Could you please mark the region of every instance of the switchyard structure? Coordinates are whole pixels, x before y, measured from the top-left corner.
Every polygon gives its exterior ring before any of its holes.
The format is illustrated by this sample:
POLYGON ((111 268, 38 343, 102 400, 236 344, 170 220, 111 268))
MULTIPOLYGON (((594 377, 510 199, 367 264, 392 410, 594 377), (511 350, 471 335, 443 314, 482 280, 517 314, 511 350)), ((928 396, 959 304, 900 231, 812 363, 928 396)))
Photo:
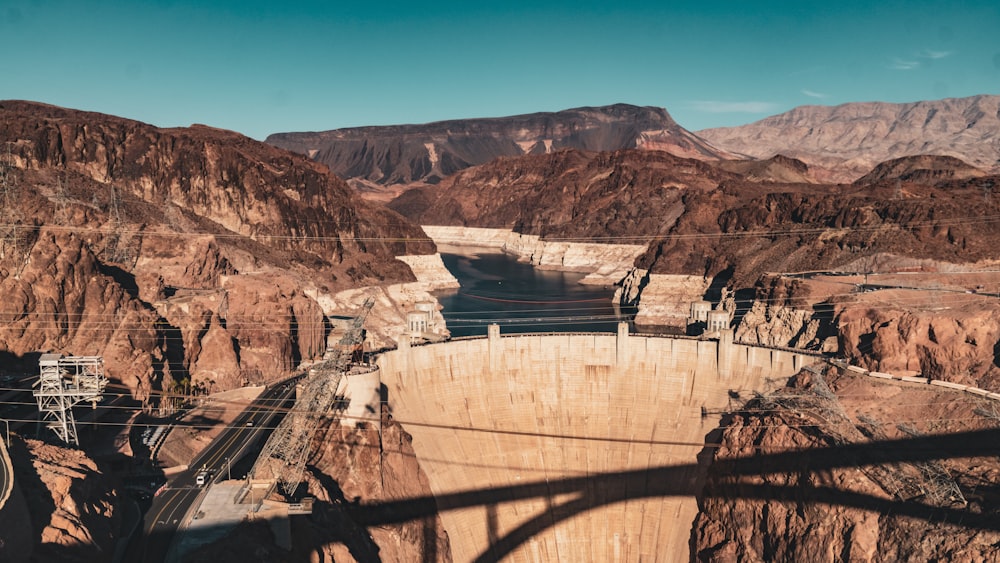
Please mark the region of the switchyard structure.
POLYGON ((90 402, 94 408, 102 398, 107 379, 104 373, 103 357, 97 356, 64 357, 60 354, 47 353, 42 355, 39 360, 40 376, 33 394, 38 404, 40 419, 46 419, 48 428, 52 429, 60 439, 67 443, 79 445, 75 419, 71 408, 80 402, 90 402))
POLYGON ((362 306, 360 312, 351 322, 338 344, 328 348, 322 362, 310 369, 300 387, 293 410, 282 421, 271 435, 248 476, 247 491, 252 499, 262 500, 278 484, 287 495, 292 495, 301 481, 313 438, 323 419, 333 413, 341 380, 350 369, 356 352, 360 351, 363 340, 363 324, 374 304, 374 298, 368 297, 362 306), (262 490, 263 494, 255 494, 254 490, 262 490))

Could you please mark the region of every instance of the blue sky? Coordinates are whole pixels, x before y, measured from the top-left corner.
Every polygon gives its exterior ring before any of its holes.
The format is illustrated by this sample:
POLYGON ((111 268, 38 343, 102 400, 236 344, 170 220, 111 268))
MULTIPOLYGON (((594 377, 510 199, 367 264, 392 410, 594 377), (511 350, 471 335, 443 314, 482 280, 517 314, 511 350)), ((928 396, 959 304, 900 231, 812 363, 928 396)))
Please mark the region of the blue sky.
POLYGON ((743 124, 805 104, 833 105, 856 101, 900 102, 1000 93, 1000 2, 993 1, 821 2, 562 2, 365 2, 199 1, 3 0, 0 4, 0 99, 25 99, 128 117, 165 127, 202 123, 237 131, 262 140, 268 133, 508 115, 621 102, 665 107, 687 129, 743 124))

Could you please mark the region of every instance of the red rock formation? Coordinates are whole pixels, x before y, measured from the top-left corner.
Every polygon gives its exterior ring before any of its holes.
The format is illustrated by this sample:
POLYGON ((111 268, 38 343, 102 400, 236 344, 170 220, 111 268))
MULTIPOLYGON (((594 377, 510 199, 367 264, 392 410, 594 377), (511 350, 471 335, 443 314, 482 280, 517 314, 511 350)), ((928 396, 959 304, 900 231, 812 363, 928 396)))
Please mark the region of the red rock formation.
POLYGON ((853 362, 877 371, 896 373, 916 372, 931 378, 991 389, 1000 389, 1000 328, 995 321, 1000 315, 1000 305, 992 298, 973 296, 961 303, 947 301, 952 305, 944 309, 932 306, 945 298, 939 293, 935 299, 919 302, 907 308, 891 305, 896 299, 884 298, 878 308, 863 304, 839 307, 837 322, 842 354, 853 362))
POLYGON ((500 157, 544 154, 564 149, 577 149, 591 151, 611 151, 628 148, 662 151, 684 157, 713 160, 730 157, 678 125, 664 109, 617 104, 612 106, 578 108, 552 113, 538 113, 497 118, 456 120, 417 125, 366 127, 307 133, 278 133, 269 136, 266 142, 313 157, 344 178, 351 179, 360 189, 377 194, 386 190, 383 186, 399 184, 436 184, 446 177, 469 167, 486 163, 500 157))
POLYGON ((29 521, 20 523, 20 529, 7 527, 1 535, 5 536, 9 533, 22 533, 31 538, 32 547, 29 554, 14 554, 13 561, 27 556, 32 561, 58 561, 88 563, 112 561, 116 539, 121 536, 122 516, 120 495, 114 490, 114 481, 102 473, 95 462, 81 451, 47 444, 34 440, 15 440, 12 457, 15 471, 15 483, 27 501, 29 521))
POLYGON ((880 163, 869 173, 856 180, 856 184, 871 184, 882 181, 904 181, 923 184, 935 185, 954 180, 964 180, 986 176, 985 172, 974 167, 957 158, 946 156, 919 155, 903 157, 880 163))
POLYGON ((133 388, 137 399, 146 399, 155 384, 153 366, 163 355, 161 336, 154 327, 158 317, 111 277, 105 274, 86 242, 74 234, 41 228, 19 273, 8 272, 0 281, 0 289, 7 297, 0 305, 0 347, 19 355, 34 351, 60 351, 75 355, 102 355, 108 373, 133 388))
POLYGON ((115 117, 24 102, 0 101, 1 139, 12 151, 0 161, 1 207, 7 219, 0 235, 0 287, 9 297, 0 307, 0 348, 16 353, 51 350, 76 355, 103 354, 109 376, 128 385, 141 400, 163 385, 163 367, 170 365, 171 382, 214 382, 214 390, 281 377, 303 360, 318 357, 326 345, 323 314, 317 303, 303 294, 303 286, 327 292, 361 284, 413 280, 409 267, 393 258, 398 254, 434 252, 422 231, 395 214, 360 201, 345 184, 321 166, 301 157, 232 133, 204 127, 162 129, 115 117))
MULTIPOLYGON (((823 468, 808 453, 810 449, 868 440, 858 427, 882 439, 908 437, 893 424, 907 422, 918 432, 964 430, 982 427, 986 419, 974 417, 965 397, 956 393, 865 381, 858 378, 835 379, 831 384, 838 398, 824 403, 828 408, 840 409, 847 418, 823 417, 817 408, 794 408, 798 401, 812 405, 818 400, 803 390, 785 390, 774 395, 775 400, 751 402, 725 426, 713 463, 739 459, 757 461, 758 467, 739 476, 711 466, 693 531, 692 544, 696 560, 716 562, 751 561, 989 561, 1000 557, 1000 532, 965 527, 954 517, 925 520, 906 516, 904 510, 876 512, 856 505, 861 498, 904 503, 895 496, 895 484, 915 483, 919 487, 934 486, 923 477, 917 462, 873 465, 860 458, 851 466, 823 468), (798 462, 780 465, 769 462, 768 454, 804 451, 798 462), (875 427, 861 421, 858 415, 876 423, 875 427)), ((967 498, 968 504, 953 501, 950 507, 980 517, 996 510, 1000 499, 992 490, 981 495, 980 479, 994 479, 1000 470, 994 458, 947 460, 938 463, 967 498)), ((931 502, 925 497, 904 501, 910 503, 931 502)))

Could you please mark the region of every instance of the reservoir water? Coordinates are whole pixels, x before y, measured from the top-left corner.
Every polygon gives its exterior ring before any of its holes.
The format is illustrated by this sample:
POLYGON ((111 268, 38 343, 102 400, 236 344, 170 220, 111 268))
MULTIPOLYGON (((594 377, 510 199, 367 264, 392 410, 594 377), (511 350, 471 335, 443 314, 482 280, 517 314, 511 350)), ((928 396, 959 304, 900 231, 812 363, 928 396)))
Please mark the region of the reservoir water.
POLYGON ((557 332, 615 332, 618 321, 631 321, 634 311, 612 305, 614 288, 579 284, 584 274, 537 269, 510 256, 491 249, 483 250, 446 248, 440 249, 445 266, 458 280, 461 286, 457 291, 437 293, 437 297, 443 307, 443 314, 453 337, 485 335, 489 324, 499 323, 502 333, 557 332))

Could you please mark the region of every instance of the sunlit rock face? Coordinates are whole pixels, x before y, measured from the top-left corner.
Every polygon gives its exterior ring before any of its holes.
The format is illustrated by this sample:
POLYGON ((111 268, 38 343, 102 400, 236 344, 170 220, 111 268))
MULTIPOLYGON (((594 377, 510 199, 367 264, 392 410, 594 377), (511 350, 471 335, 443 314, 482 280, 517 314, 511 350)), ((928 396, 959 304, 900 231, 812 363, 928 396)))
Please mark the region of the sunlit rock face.
POLYGON ((0 103, 0 141, 4 142, 2 211, 8 219, 0 236, 0 285, 9 297, 1 306, 0 348, 17 356, 41 350, 103 356, 109 377, 130 387, 133 396, 144 401, 176 386, 217 390, 276 379, 323 354, 329 329, 325 315, 352 315, 361 303, 343 303, 343 310, 324 309, 320 297, 355 287, 412 282, 416 279, 409 266, 395 256, 433 256, 434 246, 419 227, 390 211, 361 201, 343 181, 309 159, 236 134, 203 126, 163 129, 118 117, 20 101, 0 103))

